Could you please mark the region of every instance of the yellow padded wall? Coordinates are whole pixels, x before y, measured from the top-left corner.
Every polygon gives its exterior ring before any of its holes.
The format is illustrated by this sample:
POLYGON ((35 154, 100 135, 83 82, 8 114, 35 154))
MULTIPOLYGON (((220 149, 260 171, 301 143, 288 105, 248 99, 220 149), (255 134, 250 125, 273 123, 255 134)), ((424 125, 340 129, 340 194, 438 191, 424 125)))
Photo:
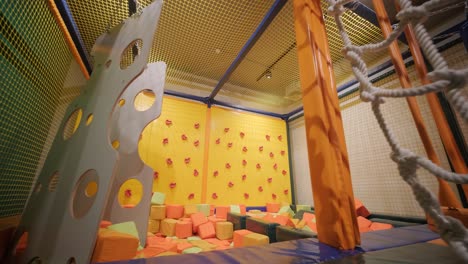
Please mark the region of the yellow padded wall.
POLYGON ((284 121, 276 118, 259 115, 216 107, 211 107, 211 130, 209 146, 209 157, 207 181, 207 203, 221 205, 225 205, 239 203, 249 205, 263 205, 267 202, 273 201, 291 203, 291 199, 286 125, 284 121), (248 164, 243 164, 244 159, 248 164), (256 168, 258 163, 261 168, 256 168))
POLYGON ((139 152, 143 161, 155 171, 155 178, 152 191, 166 193, 166 203, 194 204, 201 202, 202 178, 204 151, 205 132, 206 114, 207 109, 205 105, 197 103, 169 97, 164 97, 161 116, 147 126, 143 132, 139 145, 139 152), (168 159, 172 160, 172 164, 168 164, 168 159), (198 140, 198 144, 194 143, 198 140))

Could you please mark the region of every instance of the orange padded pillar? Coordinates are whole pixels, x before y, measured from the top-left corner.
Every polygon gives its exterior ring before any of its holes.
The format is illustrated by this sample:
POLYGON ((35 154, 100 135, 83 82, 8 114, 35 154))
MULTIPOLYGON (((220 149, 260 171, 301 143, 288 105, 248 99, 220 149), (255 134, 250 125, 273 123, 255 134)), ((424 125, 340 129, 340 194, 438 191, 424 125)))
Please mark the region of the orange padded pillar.
MULTIPOLYGON (((426 152, 429 159, 436 164, 440 166, 440 161, 435 151, 424 123, 416 98, 412 97, 406 97, 409 107, 426 152)), ((390 53, 395 70, 399 78, 401 86, 404 88, 411 88, 410 80, 400 51, 396 42, 393 42, 389 48, 390 53)), ((456 198, 448 183, 442 180, 438 179, 439 185, 439 198, 441 205, 452 207, 461 207, 460 203, 456 198)), ((382 0, 373 0, 373 5, 384 37, 387 38, 392 31, 390 22, 382 0)))
POLYGON ((360 241, 356 215, 347 153, 336 88, 333 75, 332 62, 330 55, 322 12, 320 5, 320 0, 294 0, 294 12, 300 76, 303 98, 304 113, 308 150, 310 173, 317 219, 317 229, 320 242, 342 249, 353 249, 360 241))
MULTIPOLYGON (((439 132, 440 137, 444 145, 447 154, 456 172, 460 174, 467 174, 468 170, 458 147, 442 109, 439 101, 435 93, 430 93, 426 95, 434 120, 439 132)), ((430 82, 427 76, 427 71, 422 53, 416 39, 412 26, 408 25, 405 29, 405 35, 408 42, 408 45, 412 54, 417 72, 422 84, 429 84, 430 82)), ((466 197, 468 197, 468 184, 462 185, 466 197)), ((398 10, 400 9, 399 5, 395 1, 398 10)), ((444 197, 443 194, 438 196, 444 197)))

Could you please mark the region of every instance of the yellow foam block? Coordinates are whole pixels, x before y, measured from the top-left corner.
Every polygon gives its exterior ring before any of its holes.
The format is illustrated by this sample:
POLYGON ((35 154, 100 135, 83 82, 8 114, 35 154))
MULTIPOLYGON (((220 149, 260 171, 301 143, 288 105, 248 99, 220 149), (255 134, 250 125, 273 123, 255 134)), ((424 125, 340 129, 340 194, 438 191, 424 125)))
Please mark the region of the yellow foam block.
POLYGON ((204 240, 193 240, 194 241, 189 241, 191 244, 202 249, 213 249, 217 247, 217 245, 212 244, 204 240))
POLYGON ((158 233, 160 229, 160 220, 149 220, 148 223, 148 232, 153 233, 151 234, 158 233))
POLYGON ((166 209, 165 205, 153 205, 152 207, 151 205, 150 218, 150 219, 155 220, 162 220, 166 218, 166 209))
POLYGON ((196 213, 198 212, 197 205, 191 204, 189 205, 185 205, 184 208, 184 216, 186 217, 190 217, 191 214, 196 213))
POLYGON ((178 221, 174 219, 170 219, 169 218, 162 220, 160 226, 160 231, 163 235, 167 236, 171 236, 171 237, 175 235, 175 231, 176 225, 178 221))
POLYGON ((269 238, 268 236, 256 233, 252 233, 244 236, 243 241, 243 246, 250 246, 265 245, 269 244, 269 238))
POLYGON ((231 239, 233 236, 233 223, 229 222, 217 222, 215 227, 216 231, 216 237, 221 240, 231 239))
POLYGON ((174 252, 170 251, 166 251, 166 252, 161 253, 157 255, 158 257, 161 256, 166 256, 175 255, 179 255, 179 253, 174 252))
POLYGON ((295 228, 300 229, 301 229, 306 225, 306 221, 304 220, 302 220, 297 223, 295 228))
POLYGON ((121 260, 130 259, 136 255, 139 244, 139 240, 134 236, 112 230, 106 229, 100 229, 97 238, 95 247, 92 258, 92 262, 104 262, 121 260))

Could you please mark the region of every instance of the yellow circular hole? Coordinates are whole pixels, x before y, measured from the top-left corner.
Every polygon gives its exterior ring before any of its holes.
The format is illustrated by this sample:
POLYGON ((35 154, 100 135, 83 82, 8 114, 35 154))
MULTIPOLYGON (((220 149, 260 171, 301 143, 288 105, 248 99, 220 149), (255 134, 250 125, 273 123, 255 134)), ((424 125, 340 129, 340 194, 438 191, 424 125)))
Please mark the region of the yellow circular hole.
POLYGON ((121 107, 125 105, 125 100, 124 99, 120 99, 118 103, 119 106, 121 107))
POLYGON ((48 189, 50 192, 54 192, 56 190, 59 180, 59 174, 57 170, 51 177, 49 182, 48 189))
POLYGON ((89 114, 86 120, 86 126, 89 126, 92 122, 94 117, 93 114, 89 114))
POLYGON ((96 194, 98 190, 98 186, 97 182, 93 181, 92 181, 88 183, 85 189, 85 195, 88 197, 92 197, 96 194))
POLYGON ((141 91, 136 95, 136 96, 134 100, 134 106, 137 111, 145 111, 149 109, 154 103, 156 99, 156 97, 153 91, 146 89, 141 91))
POLYGON ((112 147, 117 150, 119 148, 120 144, 121 143, 117 140, 114 140, 112 143, 112 147))
POLYGON ((123 207, 129 207, 138 205, 142 198, 143 191, 143 187, 140 181, 136 179, 129 179, 122 184, 119 190, 118 197, 119 204, 123 207))
POLYGON ((64 127, 63 136, 65 140, 71 138, 78 128, 82 117, 82 110, 79 108, 72 112, 72 113, 67 120, 64 127))

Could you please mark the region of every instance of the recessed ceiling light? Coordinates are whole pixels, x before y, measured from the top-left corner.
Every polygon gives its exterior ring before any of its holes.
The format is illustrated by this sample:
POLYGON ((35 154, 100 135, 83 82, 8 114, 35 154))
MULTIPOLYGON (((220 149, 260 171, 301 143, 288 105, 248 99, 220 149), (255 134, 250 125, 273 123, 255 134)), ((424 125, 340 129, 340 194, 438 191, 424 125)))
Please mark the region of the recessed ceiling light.
POLYGON ((270 70, 269 70, 265 72, 265 76, 267 79, 271 79, 272 78, 272 74, 270 70))

